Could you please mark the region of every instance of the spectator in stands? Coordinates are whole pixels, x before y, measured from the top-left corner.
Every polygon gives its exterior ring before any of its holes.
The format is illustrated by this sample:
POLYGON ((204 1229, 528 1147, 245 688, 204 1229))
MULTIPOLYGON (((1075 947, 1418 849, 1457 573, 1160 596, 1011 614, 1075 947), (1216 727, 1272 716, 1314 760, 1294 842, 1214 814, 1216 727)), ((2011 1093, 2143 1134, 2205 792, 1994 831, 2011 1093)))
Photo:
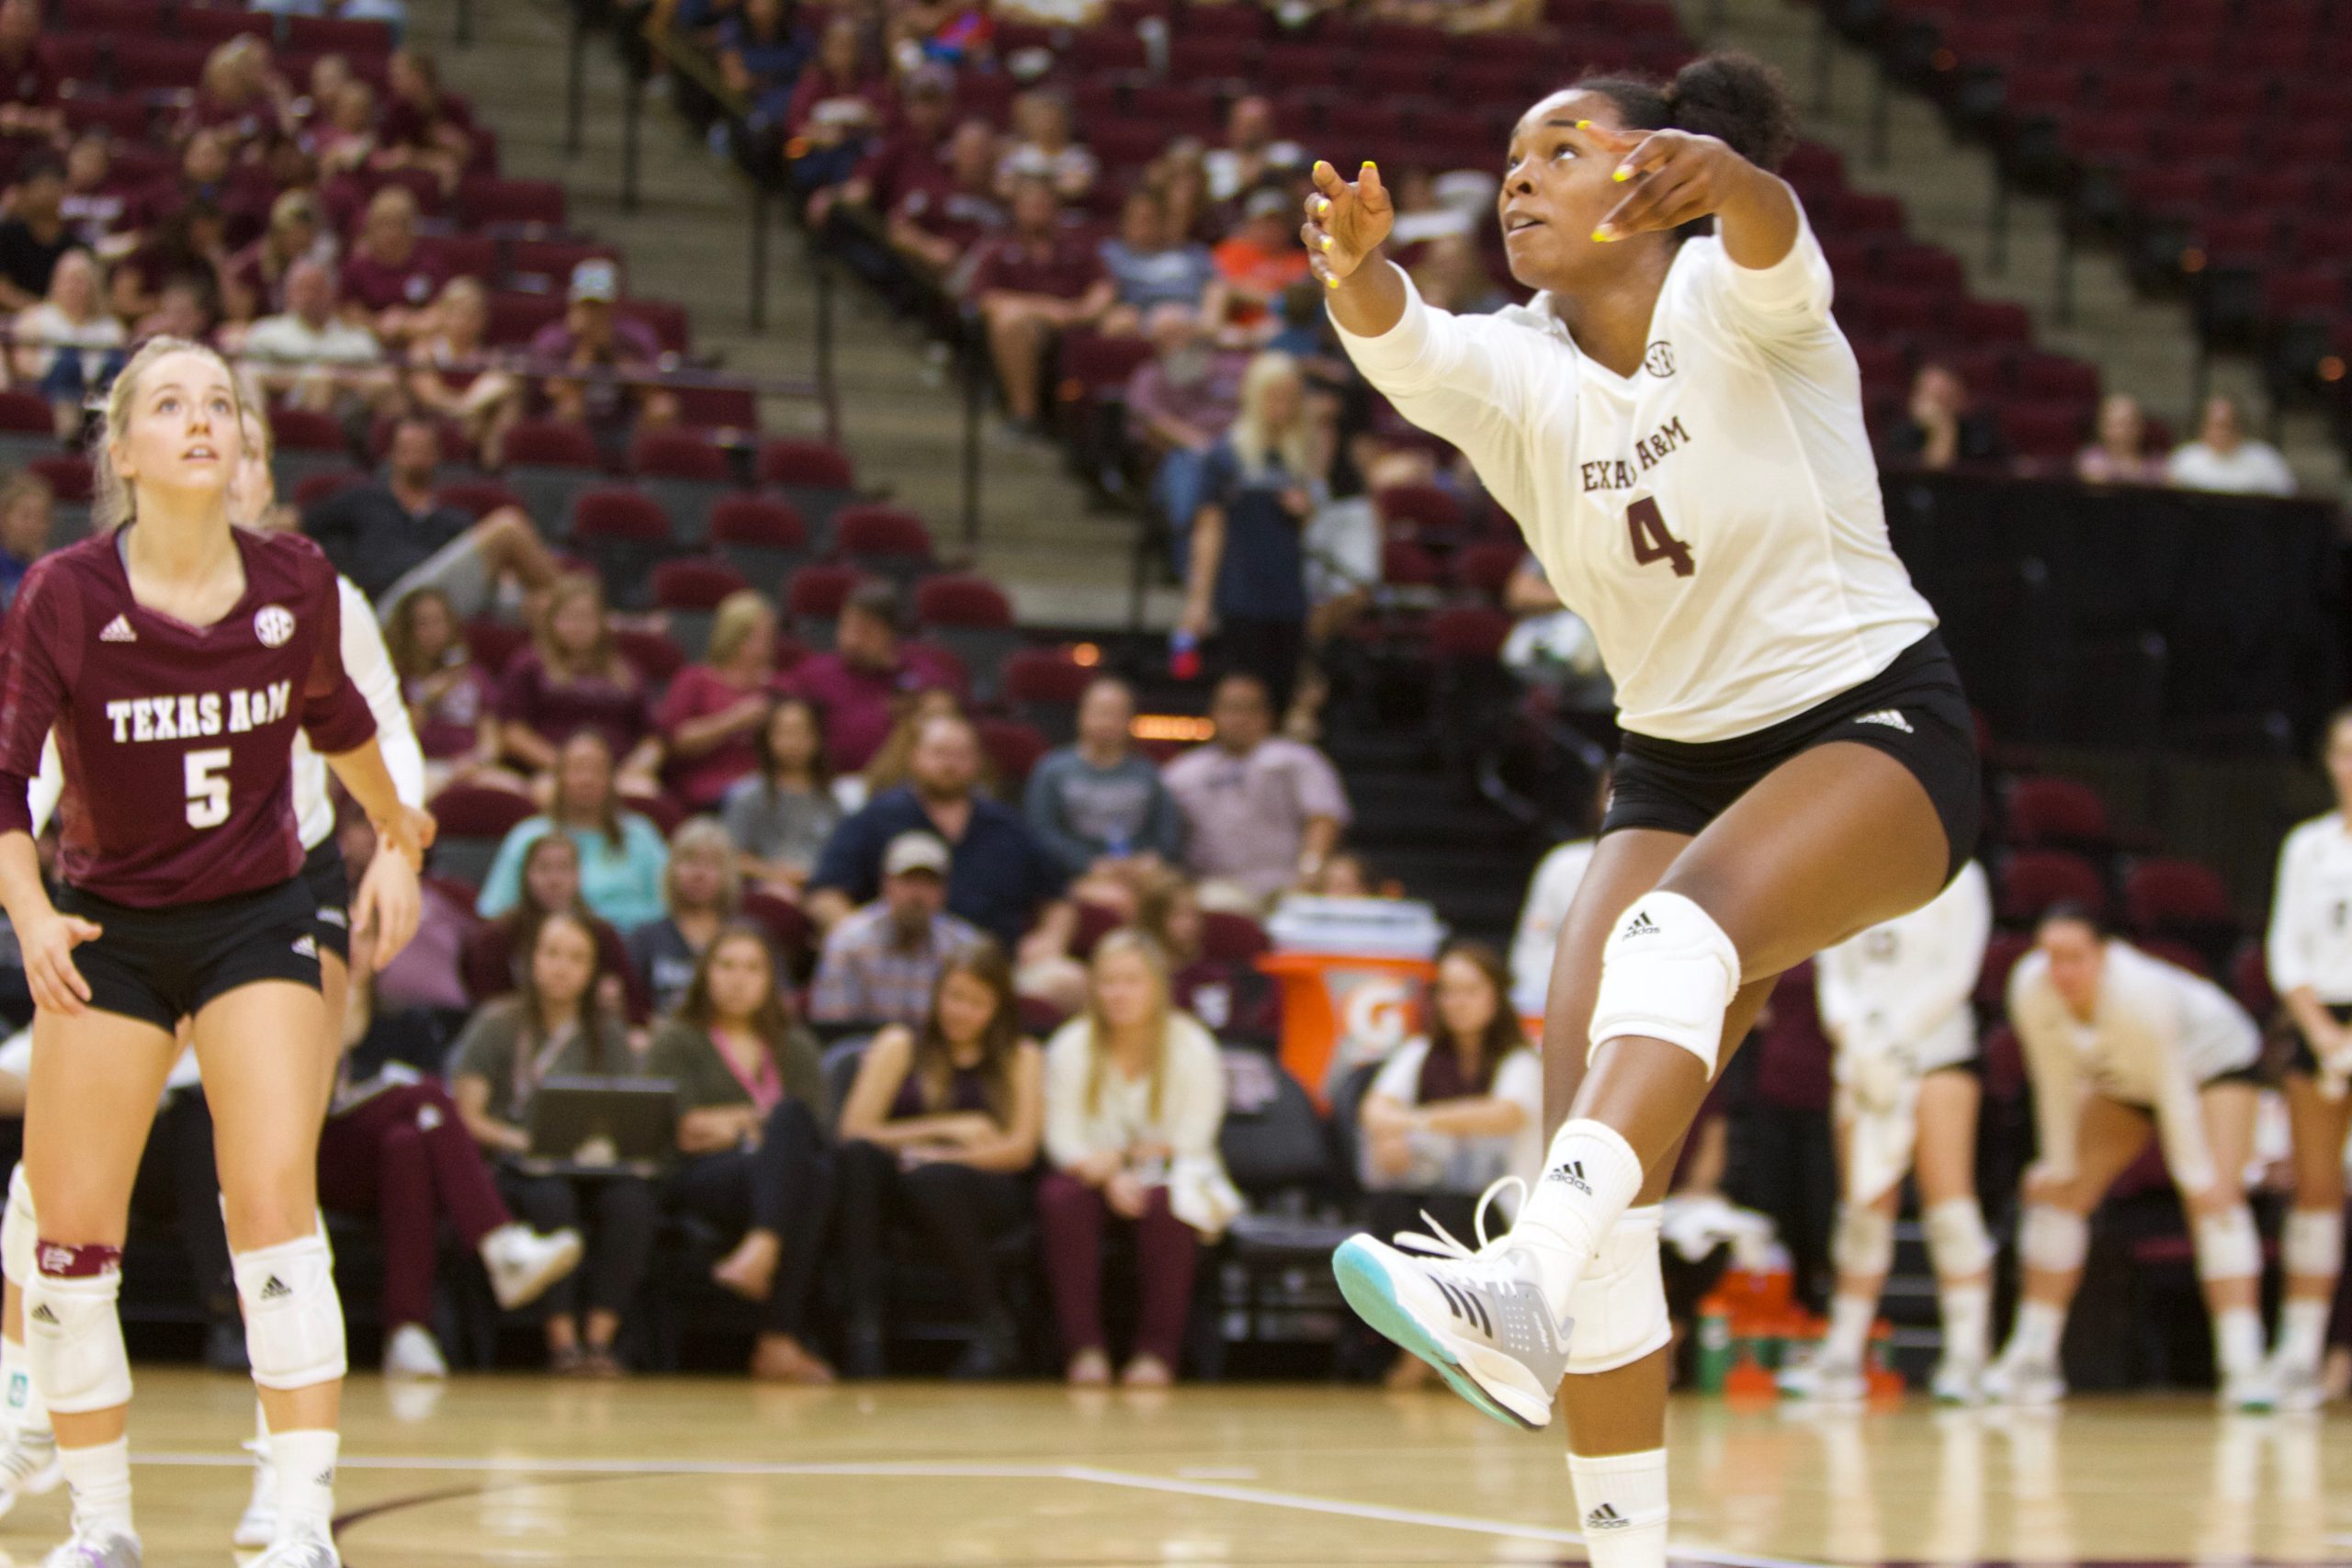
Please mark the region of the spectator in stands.
POLYGON ((831 1219, 831 1168, 824 1144, 825 1093, 817 1043, 791 1014, 767 940, 753 925, 731 925, 716 935, 696 964, 675 1017, 656 1037, 648 1057, 649 1075, 670 1080, 676 1088, 680 1162, 664 1183, 664 1202, 738 1239, 710 1274, 725 1290, 764 1305, 750 1370, 758 1380, 818 1385, 833 1382, 832 1370, 806 1345, 820 1248, 831 1219))
MULTIPOLYGON (((905 785, 911 776, 913 752, 924 724, 935 716, 970 717, 961 695, 950 687, 936 685, 923 688, 896 706, 897 716, 887 738, 857 776, 835 780, 835 792, 845 810, 854 811, 884 794, 905 785)), ((1005 798, 991 761, 983 753, 978 787, 984 795, 1001 800, 1005 798)))
POLYGON ((551 376, 542 387, 554 418, 583 423, 609 447, 625 440, 632 422, 656 427, 676 423, 676 395, 648 381, 631 385, 612 378, 615 373, 650 374, 663 357, 660 341, 643 323, 618 316, 619 277, 614 262, 599 257, 580 261, 571 275, 565 317, 540 329, 530 343, 530 357, 537 362, 605 373, 576 379, 551 376))
POLYGON ((427 331, 435 322, 434 304, 446 278, 442 266, 417 245, 417 199, 405 186, 388 184, 368 203, 356 243, 343 262, 340 279, 344 315, 355 324, 368 328, 382 344, 398 346, 427 331))
POLYGON ((1309 261, 1295 232, 1298 203, 1282 189, 1269 186, 1254 190, 1243 204, 1243 220, 1212 253, 1228 299, 1227 319, 1234 327, 1260 327, 1285 290, 1309 275, 1309 261))
POLYGON ((1118 236, 1101 242, 1100 258, 1114 287, 1116 302, 1103 318, 1103 331, 1114 335, 1135 335, 1161 308, 1177 307, 1204 321, 1221 321, 1226 310, 1216 265, 1207 247, 1170 231, 1164 199, 1148 187, 1136 187, 1125 198, 1118 236))
POLYGON ((531 647, 516 656, 503 679, 498 705, 505 755, 536 774, 557 766, 557 750, 578 733, 596 734, 610 758, 617 758, 621 793, 650 796, 658 794, 662 746, 644 679, 622 656, 611 630, 601 583, 585 574, 561 578, 551 589, 531 647))
POLYGON ((806 905, 820 929, 829 929, 877 890, 888 848, 902 834, 915 829, 933 833, 953 848, 945 907, 1012 947, 1062 892, 1068 878, 1017 811, 977 793, 982 753, 969 720, 942 716, 924 722, 912 755, 909 785, 882 794, 844 820, 825 847, 806 905))
POLYGON ((28 309, 47 296, 56 263, 79 243, 61 212, 65 186, 63 165, 52 153, 37 152, 20 164, 6 194, 6 216, 0 218, 0 306, 13 312, 28 309))
POLYGON ((1951 366, 1932 360, 1921 366, 1914 380, 1905 419, 1887 431, 1883 458, 1891 465, 1940 471, 1955 468, 1995 464, 2009 455, 1997 421, 1990 412, 1974 408, 1966 382, 1951 366))
MULTIPOLYGON (((476 521, 469 512, 437 502, 433 486, 441 457, 439 432, 429 419, 411 417, 393 425, 382 479, 346 487, 306 509, 303 526, 342 573, 387 611, 417 588, 439 590, 461 623, 491 609, 503 577, 512 573, 529 596, 543 593, 556 584, 556 565, 521 507, 501 507, 476 521)), ((534 766, 545 766, 546 757, 535 754, 534 766)))
POLYGON ((1216 1043, 1198 1021, 1172 1009, 1164 955, 1140 933, 1123 931, 1107 935, 1094 951, 1088 1010, 1056 1032, 1046 1051, 1044 1144, 1051 1167, 1037 1191, 1046 1262, 1069 1383, 1095 1387, 1111 1381, 1102 1303, 1102 1237, 1107 1220, 1135 1226, 1139 1314, 1132 1350, 1120 1379, 1128 1387, 1164 1387, 1174 1380, 1188 1318, 1199 1241, 1219 1235, 1241 1205, 1219 1159, 1217 1141, 1225 1109, 1225 1078, 1216 1043))
POLYGON ((1028 176, 1018 181, 1012 195, 1012 226, 1009 232, 983 242, 973 255, 967 294, 979 313, 1009 419, 1019 428, 1035 428, 1043 411, 1043 368, 1046 352, 1059 332, 1097 322, 1112 303, 1115 289, 1092 247, 1062 226, 1059 199, 1049 181, 1028 176))
MULTIPOLYGON (((152 310, 138 318, 130 334, 134 342, 158 335, 179 337, 194 342, 209 342, 219 323, 216 294, 207 278, 182 276, 166 282, 152 310)), ((115 267, 109 280, 118 280, 131 275, 132 269, 127 265, 115 267)), ((120 290, 116 290, 118 315, 120 290)))
POLYGON ((459 966, 466 995, 477 1003, 511 993, 521 984, 521 961, 533 951, 539 923, 550 913, 567 913, 591 931, 597 951, 599 1000, 610 1010, 639 1023, 650 1015, 650 998, 628 961, 626 941, 617 929, 591 910, 582 897, 582 863, 580 847, 567 835, 548 833, 525 851, 515 903, 503 916, 480 924, 468 933, 460 949, 459 966))
POLYGON ((6 0, 0 4, 0 134, 19 137, 54 138, 64 131, 63 111, 55 102, 60 83, 40 47, 43 11, 39 0, 6 0))
POLYGON ((2165 482, 2166 459, 2147 450, 2147 423, 2139 401, 2129 393, 2110 392, 2101 400, 2097 416, 2096 440, 2077 453, 2075 466, 2077 478, 2087 483, 2154 485, 2165 482))
POLYGON ((1148 169, 1143 183, 1160 196, 1166 209, 1169 231, 1185 241, 1209 243, 1222 237, 1216 202, 1211 193, 1211 180, 1205 165, 1206 152, 1197 138, 1181 137, 1173 140, 1148 169))
POLYGON ((1430 241, 1411 275, 1418 289, 1432 306, 1461 315, 1490 314, 1510 303, 1510 298, 1496 284, 1476 239, 1464 231, 1441 235, 1430 241))
POLYGON ((1106 675, 1092 682, 1078 704, 1076 743, 1051 750, 1032 771, 1026 788, 1025 813, 1031 828, 1070 878, 1082 877, 1108 863, 1140 863, 1143 869, 1179 862, 1182 849, 1182 818, 1155 765, 1134 747, 1130 728, 1136 709, 1133 692, 1125 682, 1106 675))
POLYGON ((860 582, 845 599, 837 620, 834 649, 803 660, 791 673, 789 687, 822 712, 831 768, 837 774, 854 773, 865 766, 890 734, 898 705, 919 691, 960 685, 954 673, 922 648, 901 648, 898 634, 900 595, 884 580, 860 582))
MULTIPOLYGON (((1508 977, 1499 955, 1481 942, 1455 941, 1441 953, 1430 990, 1429 1032, 1400 1045, 1380 1065, 1358 1109, 1363 1185, 1371 1196, 1366 1227, 1381 1235, 1411 1229, 1423 1212, 1457 1236, 1474 1236, 1481 1196, 1498 1177, 1516 1176, 1531 1183, 1542 1174, 1543 1068, 1508 1000, 1508 977)), ((1391 1372, 1391 1386, 1420 1386, 1426 1363, 1408 1355, 1391 1372)))
POLYGON ((630 931, 627 943, 630 964, 650 993, 655 1013, 669 1014, 684 996, 712 941, 741 908, 741 886, 732 842, 716 818, 702 816, 682 825, 671 840, 663 885, 666 912, 630 931))
POLYGON ((821 1023, 920 1023, 941 969, 949 959, 983 941, 983 932, 945 909, 951 855, 945 843, 933 833, 908 829, 890 840, 881 862, 880 897, 838 918, 826 934, 809 998, 809 1017, 821 1023))
POLYGON ((374 89, 365 81, 349 76, 334 85, 332 99, 327 101, 324 121, 314 128, 314 149, 322 179, 360 175, 372 163, 379 146, 378 106, 374 89))
POLYGON ((672 792, 692 811, 715 810, 735 784, 758 770, 757 736, 765 726, 782 684, 776 669, 777 621, 773 602, 756 591, 745 590, 727 596, 714 614, 705 661, 684 669, 670 682, 655 716, 664 739, 667 783, 672 792))
POLYGON ((1329 440, 1308 416, 1304 378, 1289 356, 1267 352, 1252 361, 1243 378, 1239 414, 1206 460, 1189 543, 1188 592, 1181 626, 1200 639, 1217 629, 1226 669, 1259 677, 1281 710, 1288 711, 1306 649, 1307 606, 1303 535, 1308 523, 1329 500, 1329 440))
POLYGON ((243 353, 256 363, 255 372, 265 390, 297 406, 342 415, 357 404, 390 412, 398 400, 399 383, 385 364, 383 348, 370 331, 339 317, 336 279, 327 268, 311 260, 296 261, 286 272, 286 310, 256 321, 243 335, 243 353))
MULTIPOLYGON (((109 141, 106 131, 95 130, 79 134, 71 143, 65 157, 65 180, 60 212, 81 243, 96 252, 122 224, 129 207, 129 195, 116 173, 109 141)), ((0 105, 0 128, 6 128, 6 107, 0 105)))
POLYGON ((659 1212, 655 1190, 646 1178, 616 1170, 589 1180, 526 1174, 515 1162, 531 1152, 530 1103, 542 1081, 551 1077, 636 1077, 638 1068, 618 1020, 596 999, 597 959, 593 935, 577 919, 558 911, 540 922, 522 987, 514 997, 484 1004, 452 1050, 451 1093, 469 1133, 496 1159, 498 1187, 513 1209, 540 1232, 579 1231, 587 1238, 589 1264, 546 1292, 545 1332, 551 1369, 562 1374, 604 1378, 624 1375, 615 1348, 626 1309, 635 1294, 650 1255, 659 1212))
POLYGON ((444 287, 428 325, 410 348, 406 391, 420 412, 458 423, 463 429, 483 468, 495 468, 501 464, 503 436, 524 412, 527 390, 522 379, 509 370, 492 367, 496 356, 488 343, 489 296, 478 278, 458 276, 444 287))
POLYGON ((1430 244, 1449 237, 1472 238, 1479 213, 1442 199, 1435 175, 1424 165, 1406 167, 1396 178, 1393 198, 1396 213, 1389 243, 1400 254, 1400 263, 1416 273, 1430 253, 1430 244))
POLYGON ((968 119, 958 125, 949 142, 944 173, 918 175, 889 210, 888 235, 892 248, 925 282, 942 288, 982 243, 1003 229, 1009 219, 993 193, 996 133, 984 119, 968 119))
POLYGON ((281 313, 286 308, 285 283, 287 273, 296 262, 310 260, 326 267, 336 265, 337 247, 332 230, 323 218, 317 195, 309 189, 283 191, 273 202, 266 229, 261 236, 232 256, 226 273, 233 299, 227 311, 232 320, 249 321, 258 315, 281 313))
POLYGON ((740 854, 741 874, 796 898, 815 867, 825 841, 842 818, 842 809, 833 794, 826 761, 823 722, 820 711, 804 698, 788 697, 774 705, 757 737, 758 771, 730 787, 723 805, 723 821, 740 854))
POLYGON ((1044 179, 1063 202, 1081 202, 1091 189, 1099 167, 1091 152, 1072 139, 1069 106, 1066 96, 1051 88, 1035 88, 1020 96, 1012 107, 1012 139, 1001 153, 997 169, 998 189, 1010 201, 1023 179, 1044 179))
POLYGON ((1206 945, 1207 922, 1193 885, 1180 874, 1170 871, 1150 879, 1141 897, 1134 924, 1159 944, 1170 967, 1170 993, 1177 1008, 1195 1017, 1223 1042, 1245 1041, 1272 1046, 1280 1037, 1280 998, 1270 978, 1247 959, 1213 957, 1206 945))
POLYGON ((334 16, 347 19, 383 22, 395 35, 405 28, 407 12, 403 0, 256 0, 251 8, 261 11, 300 16, 334 16))
POLYGON ((1170 302, 1153 308, 1145 322, 1157 352, 1131 375, 1124 399, 1130 436, 1158 459, 1152 481, 1152 494, 1170 529, 1171 545, 1180 570, 1186 557, 1193 520, 1202 505, 1212 454, 1239 411, 1241 384, 1251 359, 1247 353, 1216 347, 1207 317, 1170 302))
MULTIPOLYGON (((143 234, 141 243, 111 267, 108 279, 109 308, 118 315, 139 321, 133 339, 149 335, 148 313, 162 310, 166 292, 175 284, 192 284, 200 291, 206 320, 217 322, 232 304, 242 304, 229 274, 233 258, 227 246, 227 217, 219 202, 209 195, 200 195, 174 209, 143 234)), ((239 342, 236 333, 226 341, 239 342)))
POLYGON ((390 100, 385 107, 377 166, 387 168, 418 168, 434 175, 445 192, 455 190, 475 153, 475 137, 458 102, 441 90, 436 59, 428 52, 412 47, 394 51, 387 67, 390 100))
POLYGON ((453 783, 465 782, 521 788, 524 781, 499 767, 500 741, 494 709, 495 684, 490 674, 475 662, 447 594, 435 587, 422 587, 401 595, 390 607, 382 628, 385 644, 424 756, 427 799, 453 783))
POLYGON ((1262 681, 1237 673, 1219 681, 1212 704, 1216 738, 1172 761, 1162 774, 1186 817, 1186 865, 1204 883, 1204 903, 1256 908, 1295 879, 1314 875, 1334 850, 1351 814, 1339 776, 1327 759, 1312 746, 1272 736, 1272 710, 1262 681))
POLYGON ((1262 95, 1250 94, 1236 98, 1228 109, 1225 147, 1204 152, 1200 162, 1205 173, 1207 197, 1216 203, 1233 202, 1265 183, 1297 174, 1306 164, 1306 153, 1297 144, 1276 137, 1273 102, 1262 95))
POLYGON ((888 120, 892 94, 887 73, 868 51, 861 25, 846 16, 836 16, 823 28, 815 58, 806 66, 791 93, 785 113, 785 153, 792 186, 803 197, 850 178, 865 146, 888 120))
POLYGON ((582 896, 591 910, 627 931, 662 916, 668 851, 660 832, 643 815, 623 809, 614 784, 611 751, 594 728, 582 728, 561 745, 548 810, 517 824, 504 838, 484 882, 477 911, 492 919, 512 908, 518 898, 525 854, 537 839, 560 831, 579 849, 582 896))
POLYGON ((183 140, 201 130, 220 136, 232 157, 248 145, 292 132, 291 90, 276 70, 267 41, 251 34, 238 34, 220 42, 206 59, 193 99, 179 118, 176 139, 183 140))
POLYGON ((951 1275, 978 1332, 949 1374, 967 1378, 1003 1376, 1020 1365, 1019 1332, 1002 1292, 997 1247, 1031 1212, 1028 1175, 1038 1157, 1043 1124, 1043 1058, 1036 1043, 1023 1037, 1012 969, 1002 948, 984 939, 944 963, 921 1021, 885 1028, 864 1051, 840 1114, 836 1159, 839 1233, 848 1306, 846 1370, 854 1376, 877 1375, 884 1370, 887 1239, 894 1221, 913 1228, 951 1275))
POLYGON ((2218 394, 2208 398, 2201 410, 2198 438, 2175 449, 2165 467, 2169 483, 2183 489, 2256 495, 2292 496, 2297 489, 2293 473, 2276 446, 2245 434, 2243 412, 2233 398, 2218 394))
POLYGON ((792 95, 814 54, 817 41, 797 0, 743 0, 718 23, 717 54, 720 78, 729 92, 747 101, 755 116, 768 124, 779 124, 787 117, 792 95))
POLYGON ((1599 815, 1609 795, 1605 773, 1598 783, 1586 816, 1587 832, 1555 845, 1539 863, 1532 879, 1510 946, 1511 998, 1516 1011, 1524 1018, 1541 1017, 1546 1008, 1560 934, 1596 849, 1599 815))
POLYGON ((946 153, 955 88, 954 73, 944 66, 927 63, 908 75, 900 98, 898 118, 883 137, 870 143, 848 181, 811 197, 808 210, 811 225, 821 223, 836 203, 886 214, 894 213, 904 197, 922 185, 950 180, 951 171, 946 153))
POLYGON ((344 85, 355 79, 348 58, 340 53, 329 52, 319 56, 312 62, 302 96, 296 100, 294 107, 302 140, 314 142, 332 118, 344 85))
POLYGON ((0 486, 0 616, 6 614, 33 561, 48 551, 52 532, 55 497, 52 486, 37 473, 27 470, 11 473, 0 486))
POLYGON ((111 381, 125 361, 127 336, 119 321, 106 309, 102 269, 90 253, 78 247, 64 253, 52 271, 46 298, 17 314, 12 327, 15 335, 14 371, 51 403, 61 440, 72 441, 80 435, 86 400, 111 381))

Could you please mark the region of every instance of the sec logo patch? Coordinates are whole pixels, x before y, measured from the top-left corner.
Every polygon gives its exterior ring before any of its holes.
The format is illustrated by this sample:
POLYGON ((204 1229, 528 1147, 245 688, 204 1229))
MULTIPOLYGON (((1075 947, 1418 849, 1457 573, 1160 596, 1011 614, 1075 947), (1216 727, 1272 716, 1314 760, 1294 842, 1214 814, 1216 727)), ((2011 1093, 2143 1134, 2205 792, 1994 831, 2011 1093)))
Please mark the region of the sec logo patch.
POLYGON ((294 634, 296 624, 294 614, 281 606, 273 604, 265 607, 256 613, 254 625, 256 637, 263 645, 273 649, 285 645, 294 634))
POLYGON ((1671 344, 1663 339, 1648 344, 1643 362, 1644 367, 1651 376, 1663 378, 1675 375, 1676 367, 1671 344))

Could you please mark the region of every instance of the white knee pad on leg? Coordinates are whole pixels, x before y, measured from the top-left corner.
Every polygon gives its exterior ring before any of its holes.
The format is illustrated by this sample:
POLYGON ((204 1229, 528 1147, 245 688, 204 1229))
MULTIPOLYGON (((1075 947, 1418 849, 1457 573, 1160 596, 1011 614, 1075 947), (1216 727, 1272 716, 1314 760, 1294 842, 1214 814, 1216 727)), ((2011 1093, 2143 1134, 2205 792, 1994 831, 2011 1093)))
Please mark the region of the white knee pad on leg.
POLYGON ((1604 947, 1602 970, 1590 1031, 1590 1048, 1614 1037, 1637 1036, 1664 1040, 1690 1051, 1702 1061, 1711 1079, 1716 1067, 1725 1014, 1739 983, 1742 965, 1733 942, 1710 915, 1688 897, 1656 889, 1633 903, 1604 947))
POLYGON ((1891 1268, 1894 1245, 1893 1221, 1872 1205, 1840 1204, 1832 1244, 1834 1267, 1840 1275, 1860 1278, 1876 1278, 1885 1275, 1891 1268))
POLYGON ((1945 1280, 1972 1279, 1986 1270, 1993 1263, 1993 1248, 1978 1203, 1973 1198, 1953 1198, 1928 1207, 1921 1217, 1931 1264, 1938 1278, 1945 1280))
POLYGON ((2299 1209, 2290 1210, 2282 1226, 2281 1251, 2285 1274, 2306 1279, 2333 1278, 2341 1273, 2345 1219, 2340 1212, 2299 1209))
POLYGON ((1572 1375, 1591 1375, 1616 1370, 1649 1355, 1670 1341, 1671 1328, 1661 1268, 1659 1235, 1663 1208, 1656 1204, 1624 1210, 1568 1298, 1568 1315, 1573 1319, 1566 1369, 1572 1375))
POLYGON ((5 1213, 0 1214, 0 1275, 21 1291, 29 1285, 36 1272, 35 1253, 38 1237, 38 1224, 26 1168, 19 1162, 11 1176, 5 1213))
POLYGON ((247 1348, 254 1382, 264 1388, 295 1390, 342 1378, 347 1370, 344 1320, 326 1245, 314 1234, 294 1241, 236 1255, 232 1260, 246 1325, 247 1348))
POLYGON ((25 1288, 25 1328, 35 1386, 51 1413, 72 1415, 110 1409, 129 1403, 132 1393, 132 1382, 117 1308, 121 1278, 119 1264, 111 1264, 91 1274, 62 1277, 36 1273, 25 1288))
POLYGON ((2052 1206, 2037 1204, 2029 1206, 2020 1227, 2018 1249, 2021 1259, 2034 1269, 2055 1272, 2073 1272, 2082 1268, 2087 1253, 2089 1228, 2085 1217, 2052 1206))
POLYGON ((2261 1242, 2249 1209, 2241 1203, 2219 1213, 2200 1216, 2194 1226, 2195 1257, 2199 1279, 2207 1282, 2258 1277, 2262 1270, 2261 1242))

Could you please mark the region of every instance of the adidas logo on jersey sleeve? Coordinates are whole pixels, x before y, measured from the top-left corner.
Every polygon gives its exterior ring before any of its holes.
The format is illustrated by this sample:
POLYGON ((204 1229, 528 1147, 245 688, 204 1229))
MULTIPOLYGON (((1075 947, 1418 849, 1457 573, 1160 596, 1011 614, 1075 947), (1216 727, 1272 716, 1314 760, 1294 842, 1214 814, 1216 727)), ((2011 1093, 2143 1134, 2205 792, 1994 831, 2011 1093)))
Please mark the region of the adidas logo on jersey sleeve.
POLYGON ((133 643, 138 640, 134 631, 129 623, 126 615, 119 614, 100 631, 99 641, 109 643, 133 643))
POLYGON ((1906 734, 1916 733, 1912 726, 1899 711, 1891 709, 1874 711, 1856 717, 1853 722, 1860 724, 1876 724, 1894 728, 1906 734))

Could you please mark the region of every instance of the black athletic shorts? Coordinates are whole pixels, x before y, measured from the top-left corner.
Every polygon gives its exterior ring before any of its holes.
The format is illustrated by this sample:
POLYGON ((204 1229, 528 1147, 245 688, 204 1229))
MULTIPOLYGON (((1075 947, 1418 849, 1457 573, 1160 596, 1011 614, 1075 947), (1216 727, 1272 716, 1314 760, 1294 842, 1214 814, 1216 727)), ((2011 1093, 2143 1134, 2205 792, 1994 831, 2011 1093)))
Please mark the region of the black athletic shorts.
POLYGON ((314 905, 313 928, 321 955, 331 953, 348 965, 350 952, 349 879, 337 839, 332 836, 308 852, 300 877, 309 889, 314 905))
MULTIPOLYGON (((2282 1068, 2283 1074, 2317 1079, 2324 1076, 2321 1064, 2300 1029, 2295 1028, 2292 1037, 2292 1047, 2282 1068)), ((2352 1022, 2352 1004, 2322 1004, 2338 1024, 2352 1022)))
MULTIPOLYGON (((2275 1087, 2263 1063, 2258 1059, 2254 1062, 2219 1073, 2199 1081, 2199 1089, 2226 1084, 2247 1084, 2260 1090, 2275 1087)), ((2153 1119, 2156 1114, 2155 1107, 2149 1102, 2109 1095, 2101 1095, 2105 1099, 2153 1119)))
POLYGON ((206 1003, 239 987, 264 980, 288 980, 317 989, 321 976, 311 893, 300 875, 274 886, 205 903, 148 908, 118 905, 69 886, 62 890, 58 908, 102 926, 103 935, 73 950, 72 958, 93 992, 89 1006, 174 1030, 179 1019, 198 1012, 206 1003))
POLYGON ((1974 852, 1982 818, 1982 766, 1977 753, 1973 719, 1955 668, 1939 636, 1932 631, 1901 653, 1883 672, 1793 717, 1746 736, 1713 742, 1673 742, 1626 732, 1622 739, 1600 833, 1644 827, 1695 836, 1764 776, 1801 751, 1832 741, 1855 741, 1882 750, 1907 768, 1925 787, 1944 827, 1949 847, 1948 877, 1955 875, 1974 852))

